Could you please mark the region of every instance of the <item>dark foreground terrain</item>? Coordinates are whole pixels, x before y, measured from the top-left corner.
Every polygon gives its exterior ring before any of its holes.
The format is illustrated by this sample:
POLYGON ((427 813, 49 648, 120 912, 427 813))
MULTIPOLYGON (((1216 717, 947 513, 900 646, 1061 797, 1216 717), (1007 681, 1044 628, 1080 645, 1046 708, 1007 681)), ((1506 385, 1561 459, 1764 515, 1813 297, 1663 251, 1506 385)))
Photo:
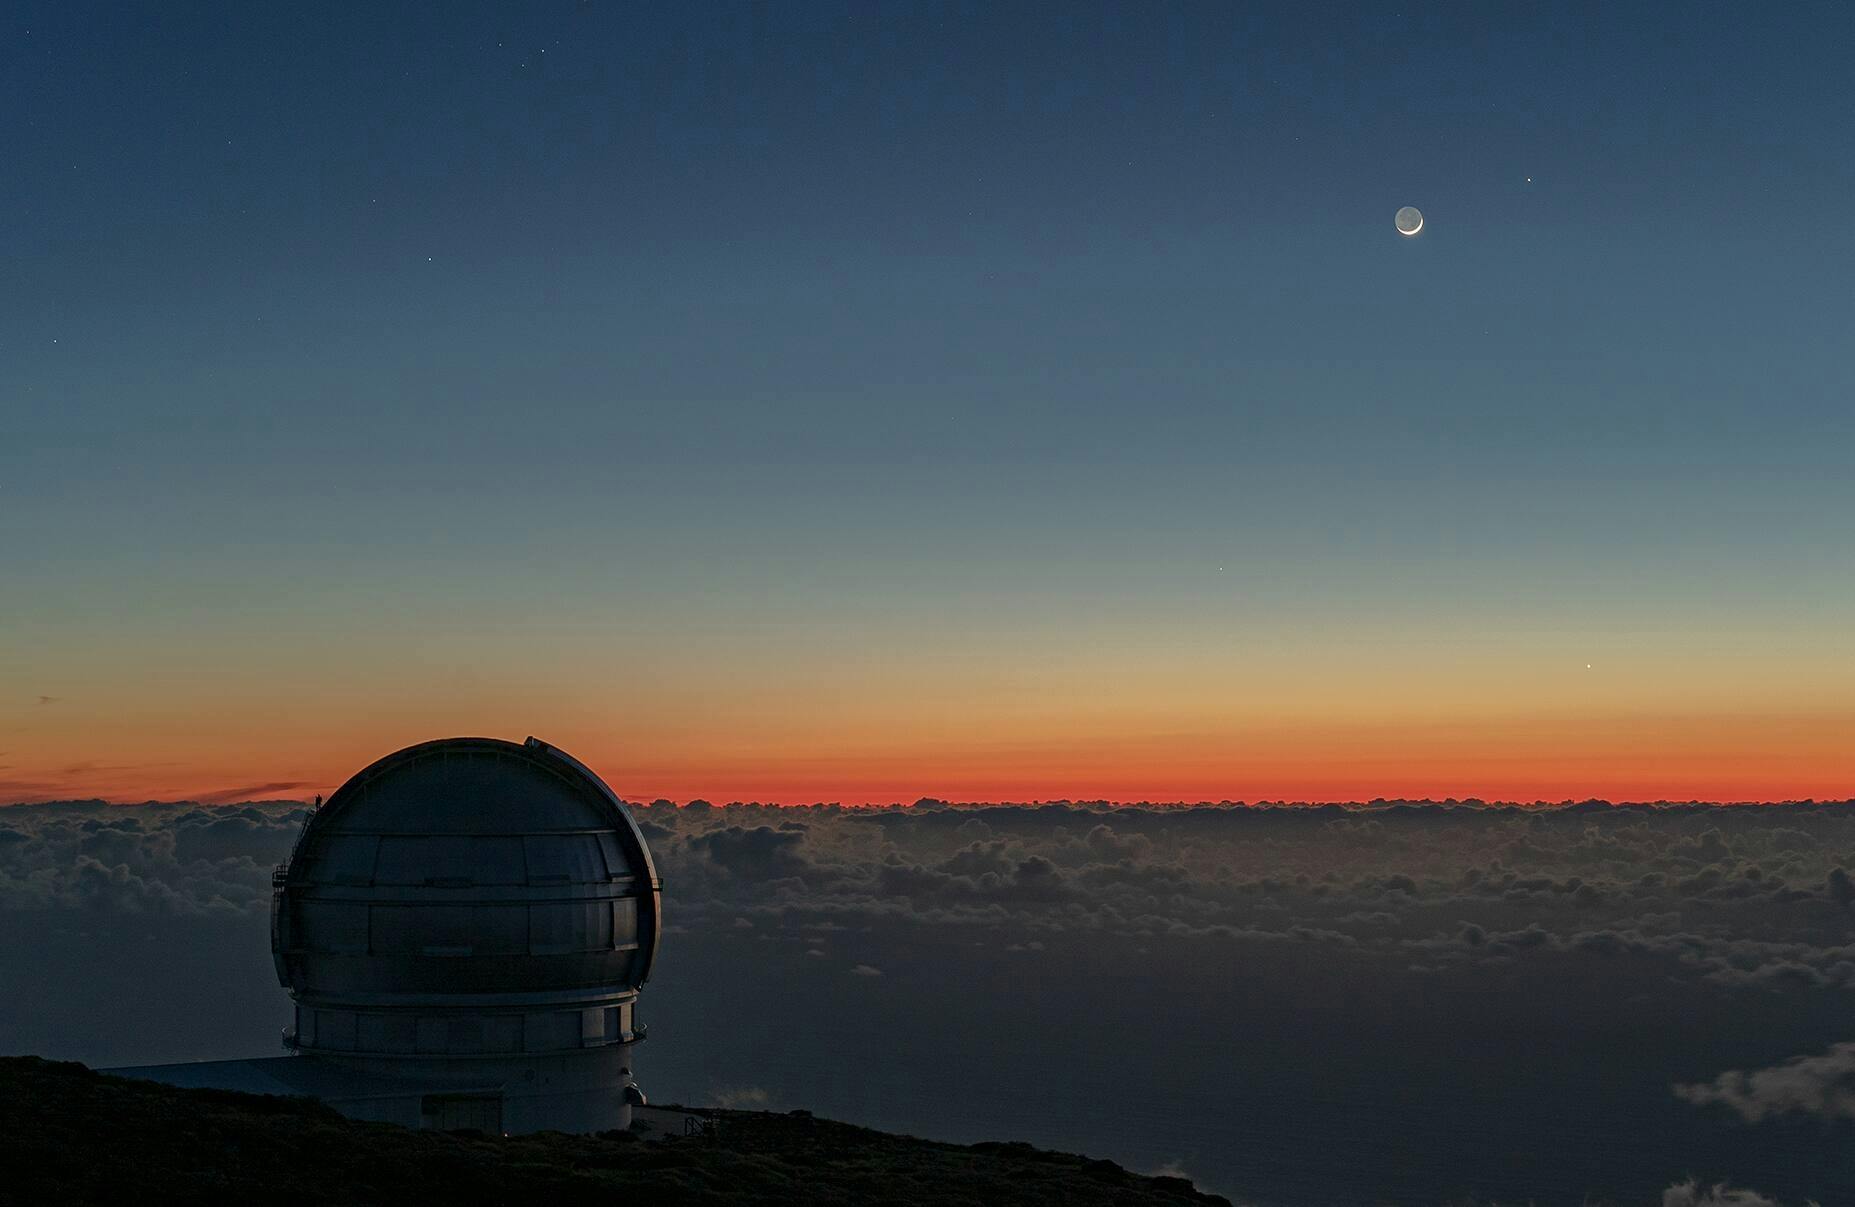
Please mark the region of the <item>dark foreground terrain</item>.
POLYGON ((1210 1205, 1227 1201, 1196 1192, 1182 1179, 1134 1175, 1113 1164, 1011 1144, 950 1145, 893 1135, 800 1115, 713 1111, 714 1135, 643 1142, 631 1135, 492 1137, 463 1133, 432 1133, 351 1121, 310 1100, 179 1089, 96 1074, 81 1064, 0 1057, 0 1202, 202 1202, 360 1204, 435 1201, 451 1195, 461 1202, 648 1201, 659 1204, 1023 1204, 1210 1205))

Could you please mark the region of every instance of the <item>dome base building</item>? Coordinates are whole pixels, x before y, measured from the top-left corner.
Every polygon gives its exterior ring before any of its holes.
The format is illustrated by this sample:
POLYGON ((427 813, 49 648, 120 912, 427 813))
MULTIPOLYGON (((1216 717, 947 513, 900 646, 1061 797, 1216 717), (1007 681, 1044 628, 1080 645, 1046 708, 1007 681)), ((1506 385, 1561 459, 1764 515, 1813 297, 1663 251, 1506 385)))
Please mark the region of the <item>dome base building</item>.
POLYGON ((295 1002, 295 1022, 283 1042, 296 1055, 258 1060, 124 1068, 112 1072, 175 1084, 314 1096, 352 1117, 422 1127, 516 1133, 546 1130, 590 1132, 629 1127, 632 1108, 644 1101, 633 1074, 633 1048, 646 1034, 635 1013, 640 989, 650 975, 661 931, 661 886, 641 831, 622 802, 583 764, 545 743, 460 737, 417 745, 390 755, 355 775, 309 818, 290 858, 275 874, 270 937, 278 977, 295 1002))

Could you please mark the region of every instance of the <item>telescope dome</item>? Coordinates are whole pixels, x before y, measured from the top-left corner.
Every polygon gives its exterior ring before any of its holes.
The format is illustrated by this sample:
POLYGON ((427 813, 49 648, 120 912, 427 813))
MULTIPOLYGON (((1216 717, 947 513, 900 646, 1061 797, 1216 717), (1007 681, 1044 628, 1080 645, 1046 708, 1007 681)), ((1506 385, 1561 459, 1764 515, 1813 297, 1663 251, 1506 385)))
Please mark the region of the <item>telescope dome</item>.
POLYGON ((650 974, 660 932, 660 885, 643 837, 627 809, 589 769, 533 737, 521 744, 486 738, 454 738, 408 747, 360 771, 311 816, 276 884, 272 939, 279 977, 297 1003, 297 1027, 289 1042, 299 1051, 354 1061, 373 1057, 448 1058, 524 1053, 558 1053, 631 1044, 643 1034, 633 1015, 638 990, 650 974))

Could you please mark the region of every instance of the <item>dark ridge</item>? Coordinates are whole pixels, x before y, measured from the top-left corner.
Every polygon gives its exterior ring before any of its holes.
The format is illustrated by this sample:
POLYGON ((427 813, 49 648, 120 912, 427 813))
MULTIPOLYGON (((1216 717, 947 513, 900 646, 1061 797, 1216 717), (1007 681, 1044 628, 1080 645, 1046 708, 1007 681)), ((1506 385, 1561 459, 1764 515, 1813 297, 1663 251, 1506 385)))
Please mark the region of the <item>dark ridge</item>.
POLYGON ((0 1059, 0 1199, 10 1202, 365 1204, 452 1201, 469 1203, 646 1202, 667 1206, 771 1204, 1023 1205, 1061 1203, 1066 1207, 1228 1205, 1227 1199, 1199 1193, 1181 1178, 1138 1176, 1107 1162, 1005 1142, 962 1146, 893 1135, 795 1113, 696 1111, 714 1124, 713 1134, 642 1141, 635 1132, 583 1138, 552 1133, 510 1138, 422 1131, 352 1121, 311 1100, 174 1088, 99 1074, 79 1064, 17 1057, 0 1059))

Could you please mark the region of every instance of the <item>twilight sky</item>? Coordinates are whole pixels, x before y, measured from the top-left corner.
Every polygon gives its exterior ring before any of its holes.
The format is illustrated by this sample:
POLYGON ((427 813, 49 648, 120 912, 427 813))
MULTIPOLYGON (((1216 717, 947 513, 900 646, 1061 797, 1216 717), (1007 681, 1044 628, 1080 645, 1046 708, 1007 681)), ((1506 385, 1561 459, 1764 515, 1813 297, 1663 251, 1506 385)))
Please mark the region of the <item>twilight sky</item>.
POLYGON ((0 798, 296 795, 321 790, 398 745, 452 733, 543 736, 585 758, 623 794, 795 801, 954 798, 1839 797, 1855 791, 1855 496, 1849 343, 1855 119, 1843 89, 1849 5, 1275 6, 898 5, 622 6, 106 6, 57 1, 0 12, 0 798), (1391 224, 1405 203, 1428 217, 1414 240, 1391 224))

